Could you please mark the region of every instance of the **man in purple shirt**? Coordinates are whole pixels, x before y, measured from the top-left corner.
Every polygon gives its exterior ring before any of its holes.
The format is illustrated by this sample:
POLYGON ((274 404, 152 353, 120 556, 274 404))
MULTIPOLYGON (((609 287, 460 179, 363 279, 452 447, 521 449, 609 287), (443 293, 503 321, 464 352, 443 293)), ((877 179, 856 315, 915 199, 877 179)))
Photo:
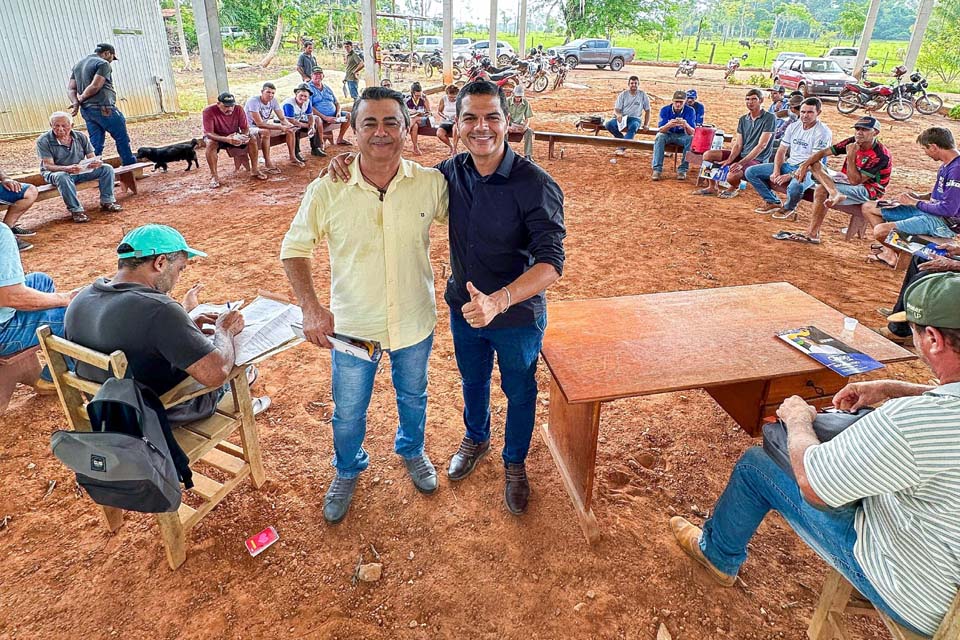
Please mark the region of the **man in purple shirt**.
MULTIPOLYGON (((944 238, 954 238, 960 230, 960 153, 950 130, 942 127, 931 127, 922 132, 917 139, 927 156, 941 163, 933 190, 927 194, 903 193, 893 201, 882 200, 865 202, 862 207, 863 214, 868 224, 873 225, 874 238, 881 243, 894 228, 903 235, 926 235, 944 238)), ((893 248, 885 245, 875 259, 892 267, 896 265, 896 254, 893 248)))

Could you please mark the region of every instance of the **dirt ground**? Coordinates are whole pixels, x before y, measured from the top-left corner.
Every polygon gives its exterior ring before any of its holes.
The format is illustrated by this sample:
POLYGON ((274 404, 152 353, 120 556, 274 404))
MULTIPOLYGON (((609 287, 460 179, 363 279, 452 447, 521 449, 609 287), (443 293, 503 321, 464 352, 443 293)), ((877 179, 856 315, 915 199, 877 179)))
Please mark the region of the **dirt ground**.
MULTIPOLYGON (((737 457, 754 442, 702 391, 610 402, 602 416, 594 510, 604 537, 593 547, 586 544, 549 452, 537 434, 527 464, 534 492, 527 515, 515 518, 503 507, 501 463, 491 454, 470 478, 456 485, 443 478, 435 496, 417 494, 391 449, 397 417, 388 370, 377 376, 366 443, 372 457, 346 521, 333 528, 322 522, 322 497, 332 476, 330 369, 328 354, 305 345, 262 364, 258 393, 272 396, 274 404, 258 421, 268 481, 259 492, 244 484, 220 504, 189 536, 187 561, 176 573, 168 570, 154 518, 131 513, 117 534, 108 533, 92 501, 75 493, 73 476, 49 453, 50 434, 66 425, 58 401, 20 389, 0 422, 0 547, 0 638, 610 638, 653 639, 661 622, 675 638, 803 638, 826 567, 775 514, 760 527, 737 588, 719 588, 677 548, 667 524, 678 513, 700 524, 719 494, 737 457), (248 556, 242 541, 270 524, 278 527, 280 542, 255 559, 248 556), (358 558, 371 562, 377 550, 385 569, 377 583, 350 583, 358 558)), ((843 242, 844 215, 829 217, 820 247, 773 241, 769 236, 781 228, 800 229, 810 214, 804 203, 800 223, 781 223, 751 212, 758 200, 752 191, 731 201, 693 197, 692 182, 677 184, 668 159, 664 182, 650 182, 650 154, 635 151, 611 165, 609 150, 566 145, 563 160, 548 160, 546 145, 536 143, 535 156, 566 192, 567 259, 564 277, 549 291, 550 300, 601 297, 787 280, 870 328, 881 325, 875 309, 894 302, 901 275, 864 263, 868 241, 843 242)), ((203 300, 251 299, 259 288, 290 293, 278 256, 279 245, 307 184, 328 161, 311 157, 305 170, 288 165, 280 154, 283 174, 263 183, 224 172, 224 188, 209 192, 207 167, 185 174, 179 166, 143 181, 140 196, 124 198, 120 215, 92 214, 91 224, 73 225, 59 201, 43 202, 22 219, 36 230, 35 249, 22 255, 26 269, 50 272, 60 288, 73 288, 114 272, 116 245, 126 230, 151 221, 171 224, 211 257, 192 263, 174 295, 196 282, 204 282, 203 300)), ((440 313, 432 362, 426 450, 442 470, 462 437, 462 400, 442 293, 448 259, 446 229, 435 228, 432 249, 440 313)), ((626 74, 580 69, 569 76, 580 87, 530 96, 539 129, 570 131, 578 114, 609 113, 626 74)), ((937 169, 914 142, 919 130, 946 120, 920 116, 900 125, 884 120, 882 139, 894 153, 893 191, 928 188, 937 169)), ((743 109, 744 87, 724 87, 717 72, 707 71, 695 81, 707 106, 707 119, 731 131, 743 109)), ((134 146, 178 139, 199 130, 199 115, 133 125, 134 146)), ((675 88, 670 69, 634 67, 660 106, 675 88)), ((34 167, 31 141, 0 146, 4 167, 34 167)), ((932 374, 916 362, 891 366, 884 374, 924 382, 932 374)), ((837 138, 850 132, 852 121, 827 104, 823 116, 837 138)), ((493 390, 495 452, 502 442, 505 397, 493 390)), ((856 618, 851 624, 859 638, 884 638, 877 621, 856 618)), ((330 276, 324 249, 316 255, 315 278, 324 292, 330 276)), ((541 364, 538 425, 547 420, 547 373, 541 364)), ((424 164, 443 159, 441 144, 424 140, 424 164)), ((96 194, 86 190, 81 197, 93 210, 96 194)))

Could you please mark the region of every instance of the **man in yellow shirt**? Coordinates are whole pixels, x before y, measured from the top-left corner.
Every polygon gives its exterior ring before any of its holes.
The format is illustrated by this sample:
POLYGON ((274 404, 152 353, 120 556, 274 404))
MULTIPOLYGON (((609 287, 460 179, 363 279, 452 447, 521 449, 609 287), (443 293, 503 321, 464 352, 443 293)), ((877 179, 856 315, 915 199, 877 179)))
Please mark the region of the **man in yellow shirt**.
MULTIPOLYGON (((434 278, 429 259, 429 227, 434 220, 446 222, 448 205, 447 183, 440 172, 400 158, 411 120, 400 93, 383 87, 366 88, 350 116, 358 141, 360 161, 352 164, 350 180, 335 183, 326 176, 311 183, 281 247, 281 260, 304 313, 303 332, 309 341, 323 348, 333 347, 327 338, 336 332, 378 341, 390 357, 399 418, 394 450, 402 458, 417 490, 431 494, 438 486, 436 471, 424 450, 427 392, 427 368, 436 320, 434 278), (311 276, 313 248, 322 239, 326 239, 330 256, 331 283, 329 308, 321 305, 311 276)), ((366 417, 378 364, 334 350, 332 356, 334 466, 337 474, 324 499, 324 518, 333 525, 345 518, 360 474, 369 465, 369 456, 362 446, 366 428, 366 417)))

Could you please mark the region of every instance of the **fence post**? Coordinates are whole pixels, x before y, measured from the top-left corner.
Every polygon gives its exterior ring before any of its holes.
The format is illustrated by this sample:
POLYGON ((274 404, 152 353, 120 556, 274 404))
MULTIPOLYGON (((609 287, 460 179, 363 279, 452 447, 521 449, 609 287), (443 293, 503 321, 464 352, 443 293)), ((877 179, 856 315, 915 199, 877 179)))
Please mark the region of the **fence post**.
POLYGON ((885 66, 886 66, 889 55, 889 50, 888 50, 885 55, 881 68, 881 72, 882 74, 885 70, 885 66))
POLYGON ((716 43, 712 43, 712 47, 709 60, 709 64, 713 64, 714 60, 714 56, 717 45, 716 43))
POLYGON ((657 56, 656 60, 659 62, 661 58, 661 47, 662 41, 658 40, 657 47, 657 56))

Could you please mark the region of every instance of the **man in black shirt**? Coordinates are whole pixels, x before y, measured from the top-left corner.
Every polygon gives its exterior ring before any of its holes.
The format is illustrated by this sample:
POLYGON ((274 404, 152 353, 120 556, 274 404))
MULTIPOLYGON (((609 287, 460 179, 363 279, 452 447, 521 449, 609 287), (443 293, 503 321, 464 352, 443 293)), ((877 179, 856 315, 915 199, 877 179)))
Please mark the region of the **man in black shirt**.
MULTIPOLYGON (((468 151, 436 165, 449 182, 449 235, 451 272, 444 297, 449 306, 456 359, 463 383, 465 435, 448 468, 448 477, 455 482, 467 477, 490 448, 490 425, 489 394, 495 353, 501 375, 501 387, 508 399, 503 456, 506 477, 505 502, 510 512, 518 515, 526 510, 530 491, 524 467, 533 431, 537 396, 536 367, 546 323, 545 290, 563 274, 564 250, 563 194, 556 182, 534 163, 515 154, 506 143, 507 121, 506 99, 494 83, 477 81, 465 85, 458 96, 455 126, 468 151)), ((349 180, 352 153, 335 157, 330 166, 333 180, 349 180)))
MULTIPOLYGON (((129 375, 160 396, 190 376, 206 386, 217 387, 223 384, 235 365, 234 336, 244 329, 243 315, 234 310, 215 317, 207 314, 191 319, 187 311, 197 306, 197 286, 188 291, 182 305, 169 296, 191 257, 206 257, 205 253, 190 248, 181 234, 169 226, 151 224, 134 229, 125 236, 118 247, 118 272, 112 279, 100 278, 80 292, 67 309, 65 320, 65 336, 69 340, 103 353, 122 350, 127 358, 129 375), (204 324, 216 325, 211 341, 200 329, 204 324)), ((168 410, 168 418, 173 422, 191 421, 211 415, 224 392, 220 389, 168 410)), ((87 379, 102 381, 108 377, 107 372, 79 362, 76 374, 87 379)), ((257 413, 269 406, 269 397, 255 399, 254 408, 257 413)))

